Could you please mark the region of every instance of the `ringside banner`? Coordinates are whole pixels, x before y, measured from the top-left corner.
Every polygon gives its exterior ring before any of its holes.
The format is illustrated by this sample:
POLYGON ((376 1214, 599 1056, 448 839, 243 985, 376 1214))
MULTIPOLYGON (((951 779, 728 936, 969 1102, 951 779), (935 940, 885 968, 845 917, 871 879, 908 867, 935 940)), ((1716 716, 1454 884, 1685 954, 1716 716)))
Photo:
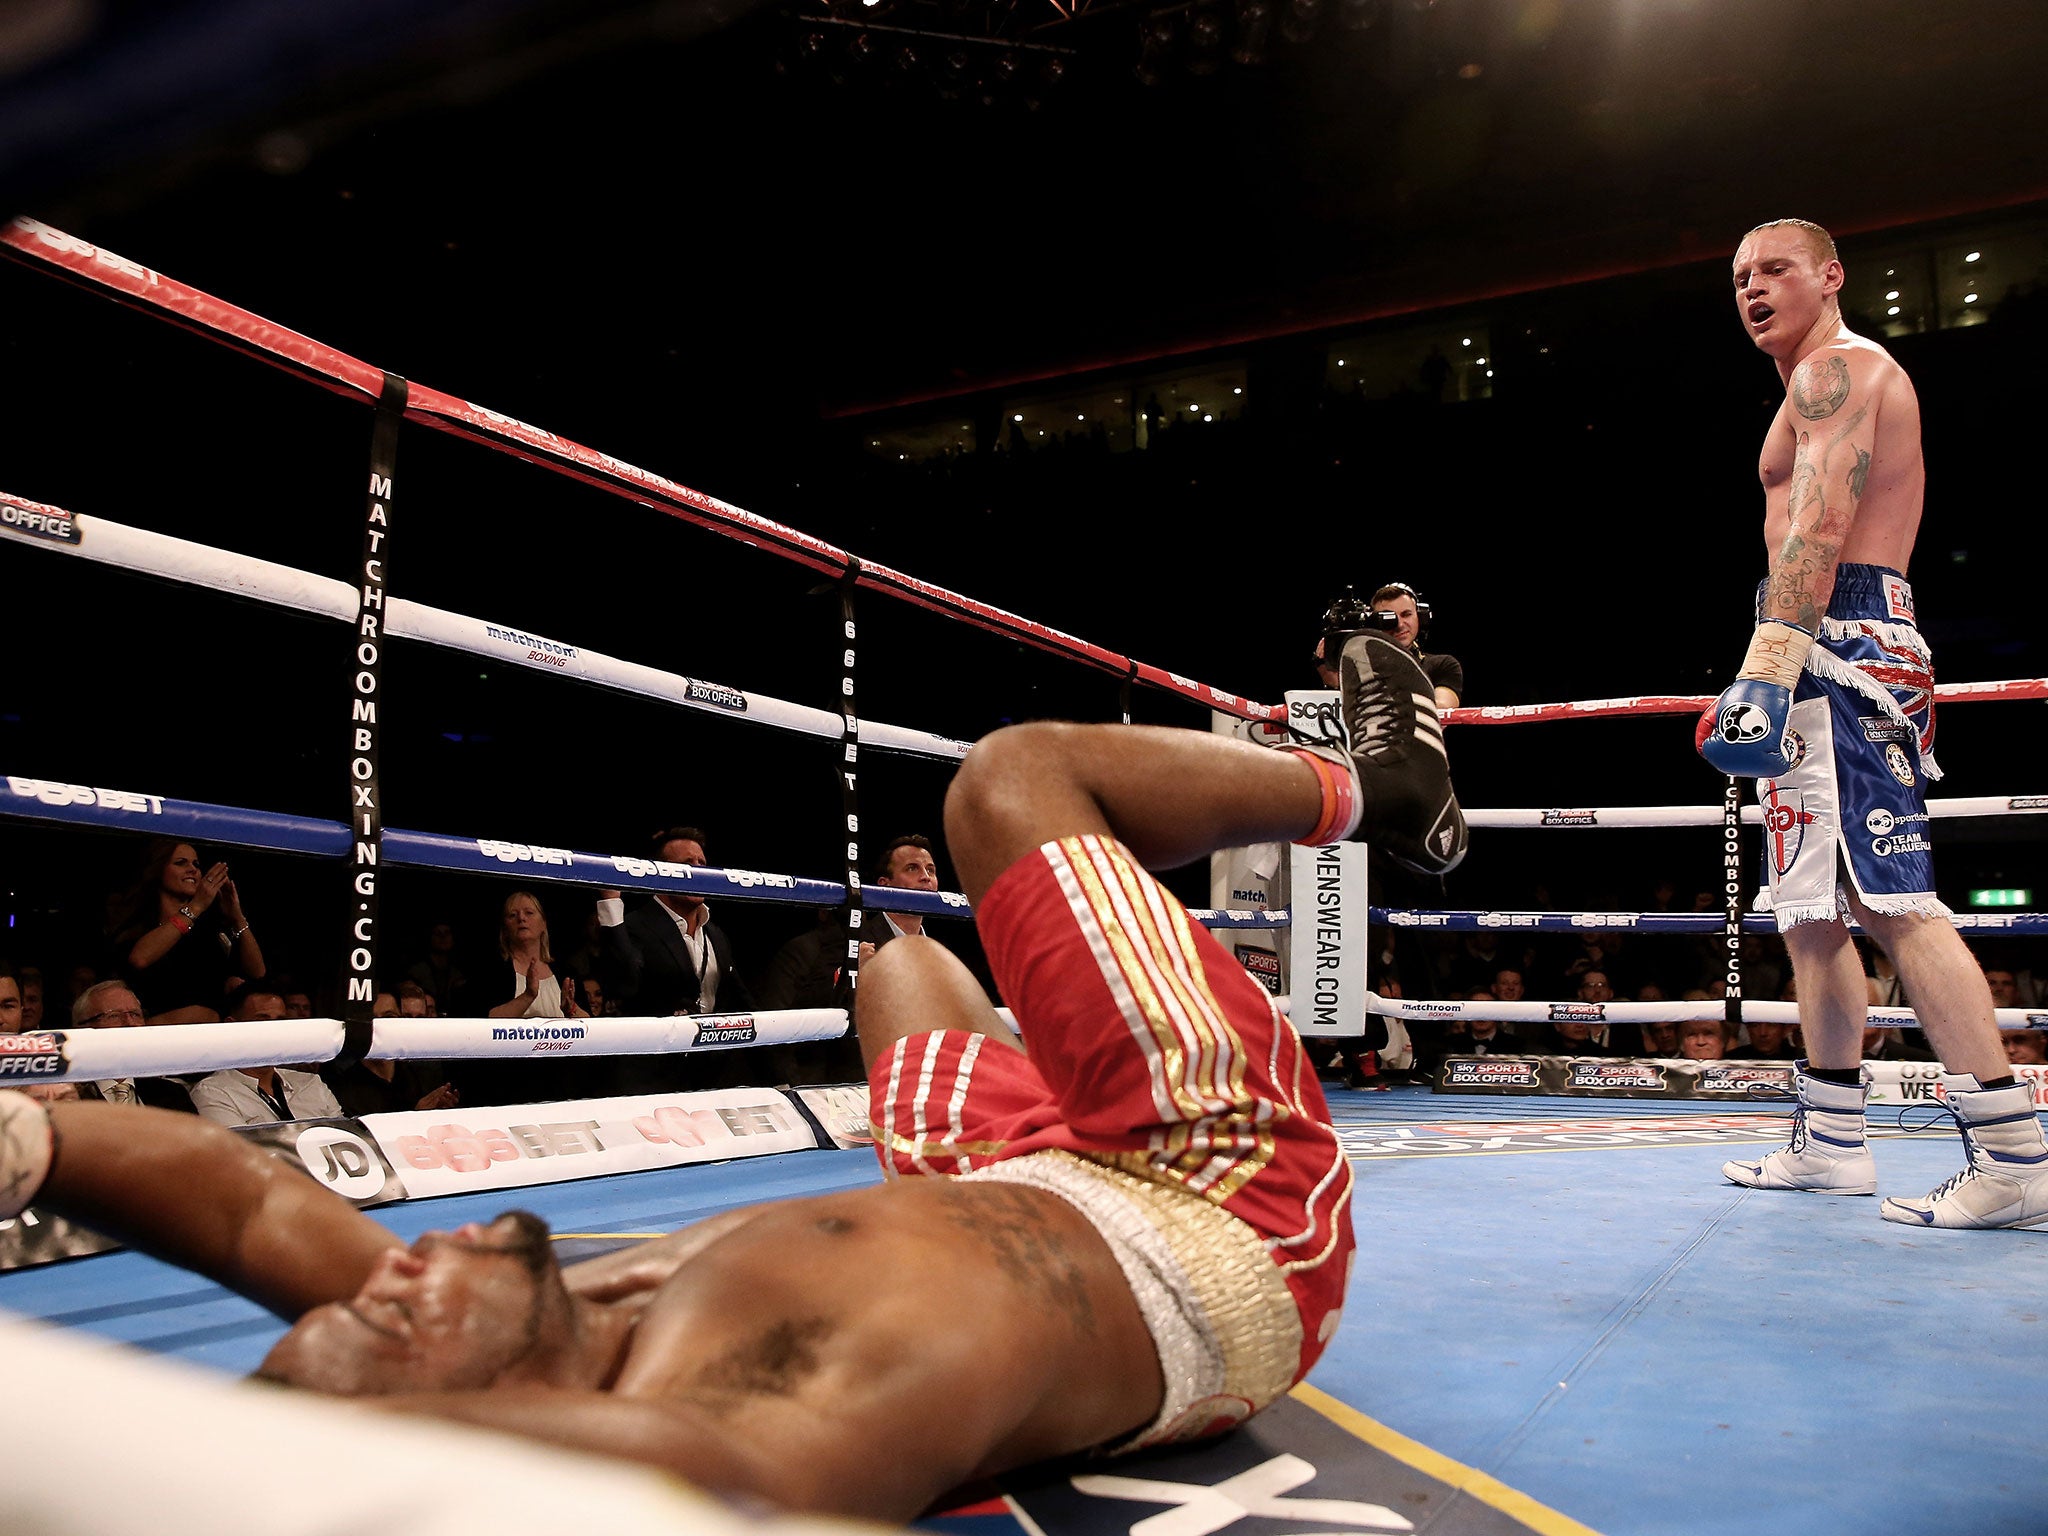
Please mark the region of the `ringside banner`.
POLYGON ((1436 1093, 1550 1095, 1620 1098, 1737 1100, 1788 1097, 1793 1091, 1793 1068, 1785 1062, 1697 1061, 1668 1059, 1578 1058, 1551 1055, 1462 1057, 1447 1056, 1431 1078, 1436 1093))
POLYGON ((817 1133, 783 1092, 768 1089, 742 1088, 670 1095, 634 1096, 465 1111, 371 1115, 362 1122, 397 1172, 408 1199, 512 1187, 817 1148, 817 1133))
MULTIPOLYGON (((1939 1083, 1944 1070, 1939 1062, 1875 1061, 1866 1064, 1870 1077, 1869 1105, 1933 1105, 1946 1101, 1939 1083)), ((2048 1110, 2048 1066, 2013 1064, 2014 1077, 2030 1084, 2036 1110, 2048 1110)))
MULTIPOLYGON (((362 1209, 440 1195, 554 1183, 622 1172, 732 1160, 830 1146, 784 1092, 756 1087, 690 1093, 624 1097, 430 1113, 412 1112, 239 1127, 235 1130, 362 1209)), ((11 1221, 0 1221, 0 1271, 111 1250, 120 1243, 33 1206, 11 1221)))

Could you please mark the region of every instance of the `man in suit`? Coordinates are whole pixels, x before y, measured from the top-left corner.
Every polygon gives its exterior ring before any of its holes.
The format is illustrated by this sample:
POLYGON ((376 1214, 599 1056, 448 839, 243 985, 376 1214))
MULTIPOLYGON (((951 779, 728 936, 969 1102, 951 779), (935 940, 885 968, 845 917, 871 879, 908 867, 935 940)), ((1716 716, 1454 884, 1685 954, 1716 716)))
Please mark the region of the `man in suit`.
MULTIPOLYGON (((663 892, 629 915, 619 891, 607 889, 598 900, 600 981, 618 1016, 635 1017, 752 1011, 754 1000, 735 963, 729 939, 711 919, 705 898, 688 892, 663 892)), ((618 1057, 620 1092, 660 1091, 684 1086, 687 1057, 618 1057)), ((655 859, 672 864, 700 867, 707 865, 703 833, 691 826, 677 826, 655 835, 655 859)))

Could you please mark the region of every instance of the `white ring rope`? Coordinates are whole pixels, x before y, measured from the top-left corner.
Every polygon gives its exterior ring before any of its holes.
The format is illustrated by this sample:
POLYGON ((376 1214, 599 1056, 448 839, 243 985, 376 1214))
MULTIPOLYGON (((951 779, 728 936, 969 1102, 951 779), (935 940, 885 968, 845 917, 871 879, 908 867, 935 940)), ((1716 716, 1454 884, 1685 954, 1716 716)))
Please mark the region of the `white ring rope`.
MULTIPOLYGON (((1443 1001, 1385 998, 1370 992, 1367 1010, 1377 1015, 1419 1022, 1460 1018, 1507 1023, 1549 1023, 1558 1021, 1679 1023, 1726 1020, 1725 1000, 1583 1003, 1560 1001, 1443 1001)), ((1794 1025, 1800 1022, 1797 1002, 1743 1001, 1744 1021, 1794 1025)), ((1865 1010, 1868 1027, 1920 1027, 1912 1008, 1871 1006, 1865 1010)), ((2048 1014, 2039 1009, 1995 1009, 2000 1028, 2048 1028, 2048 1014)))
MULTIPOLYGON (((0 491, 0 534, 19 543, 313 615, 355 623, 359 596, 351 584, 261 559, 29 501, 0 491)), ((394 596, 385 600, 385 634, 468 653, 713 714, 739 717, 800 734, 837 739, 842 731, 839 714, 634 663, 526 632, 394 596)), ((864 719, 857 723, 862 744, 939 759, 962 759, 971 744, 931 733, 864 719)))
MULTIPOLYGON (((374 1020, 370 1060, 429 1060, 575 1057, 683 1053, 838 1039, 848 1033, 849 1015, 841 1008, 658 1017, 537 1018, 529 1019, 385 1018, 374 1020)), ((48 1029, 13 1038, 8 1057, 25 1061, 38 1055, 27 1046, 39 1039, 51 1040, 58 1059, 29 1077, 12 1077, 7 1084, 195 1074, 284 1063, 329 1061, 342 1049, 344 1025, 333 1019, 292 1019, 78 1030, 48 1029)))
MULTIPOLYGON (((1723 813, 1720 806, 1648 806, 1611 808, 1528 808, 1467 810, 1464 814, 1469 827, 1495 829, 1526 828, 1647 828, 1721 826, 1723 813)), ((1931 819, 2048 813, 2048 795, 2025 795, 1958 797, 1928 800, 1927 811, 1931 819)), ((1740 814, 1745 825, 1761 825, 1761 808, 1746 804, 1740 814)))

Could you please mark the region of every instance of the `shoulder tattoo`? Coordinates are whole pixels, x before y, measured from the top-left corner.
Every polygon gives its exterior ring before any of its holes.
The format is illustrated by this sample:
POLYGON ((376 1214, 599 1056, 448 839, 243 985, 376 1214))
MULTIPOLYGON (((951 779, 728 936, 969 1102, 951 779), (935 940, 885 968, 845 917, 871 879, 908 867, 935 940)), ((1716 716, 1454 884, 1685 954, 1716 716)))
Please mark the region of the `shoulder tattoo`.
POLYGON ((1850 386, 1849 371, 1845 360, 1838 355, 1820 359, 1810 359, 1795 370, 1791 382, 1791 401, 1800 415, 1811 420, 1823 419, 1833 414, 1847 398, 1850 386))

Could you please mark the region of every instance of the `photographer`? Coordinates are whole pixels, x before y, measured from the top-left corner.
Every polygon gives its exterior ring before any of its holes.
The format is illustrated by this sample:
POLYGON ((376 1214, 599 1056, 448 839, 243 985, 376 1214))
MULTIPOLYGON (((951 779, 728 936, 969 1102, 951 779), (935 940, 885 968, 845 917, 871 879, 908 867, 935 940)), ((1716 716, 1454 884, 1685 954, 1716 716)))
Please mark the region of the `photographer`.
POLYGON ((1315 664, 1325 687, 1334 689, 1338 686, 1335 655, 1345 633, 1369 628, 1386 633, 1395 643, 1412 654, 1431 683, 1438 709, 1457 708, 1465 687, 1463 665, 1452 655, 1420 651, 1419 642, 1426 636, 1433 610, 1405 583, 1393 582, 1376 589, 1369 603, 1361 601, 1349 588, 1326 609, 1315 653, 1315 664))
MULTIPOLYGON (((1313 659, 1323 686, 1336 691, 1340 686, 1337 658, 1348 637, 1364 629, 1380 633, 1413 656, 1431 685, 1437 709, 1456 707, 1465 684, 1462 664, 1453 656, 1424 653, 1418 648, 1432 618, 1431 607, 1406 583, 1392 582, 1379 587, 1368 601, 1349 586, 1329 604, 1321 618, 1313 659)), ((1445 978, 1440 959, 1414 930, 1373 930, 1375 951, 1391 948, 1393 983, 1404 996, 1427 999, 1445 996, 1445 978)), ((1448 902, 1442 878, 1421 876, 1395 863, 1376 848, 1372 856, 1370 877, 1377 900, 1397 908, 1445 906, 1448 902)), ((1446 1045, 1441 1024, 1411 1021, 1407 1026, 1418 1060, 1440 1060, 1446 1045)))

